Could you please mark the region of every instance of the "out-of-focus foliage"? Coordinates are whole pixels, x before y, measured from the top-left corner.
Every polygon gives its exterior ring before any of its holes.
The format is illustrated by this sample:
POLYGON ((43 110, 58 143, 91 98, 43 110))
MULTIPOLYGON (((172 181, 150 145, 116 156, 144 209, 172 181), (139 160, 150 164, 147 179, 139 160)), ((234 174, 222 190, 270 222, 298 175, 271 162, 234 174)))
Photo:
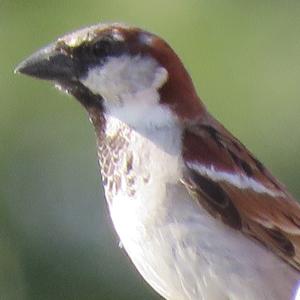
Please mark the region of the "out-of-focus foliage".
POLYGON ((118 246, 118 240, 112 228, 104 201, 97 167, 94 134, 83 110, 73 99, 56 91, 50 84, 14 75, 13 70, 17 63, 37 49, 67 31, 102 21, 122 21, 145 28, 164 37, 178 53, 191 73, 198 91, 212 113, 232 131, 283 181, 296 196, 300 199, 300 162, 299 158, 300 140, 300 2, 296 0, 282 1, 260 0, 246 1, 188 0, 142 1, 138 0, 80 1, 0 0, 0 198, 0 299, 10 300, 15 299, 68 299, 159 299, 137 273, 124 252, 118 246))

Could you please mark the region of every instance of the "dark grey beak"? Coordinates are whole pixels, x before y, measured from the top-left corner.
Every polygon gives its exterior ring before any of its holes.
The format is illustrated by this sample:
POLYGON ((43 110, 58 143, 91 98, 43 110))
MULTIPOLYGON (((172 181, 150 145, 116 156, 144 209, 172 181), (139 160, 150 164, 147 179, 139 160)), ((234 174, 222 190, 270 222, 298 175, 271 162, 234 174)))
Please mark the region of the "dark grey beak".
POLYGON ((74 60, 68 54, 55 48, 55 44, 50 44, 50 45, 38 51, 25 60, 19 64, 15 70, 15 73, 20 73, 35 77, 40 79, 58 81, 67 81, 76 79, 77 72, 74 60))
POLYGON ((94 94, 79 81, 80 77, 84 70, 81 65, 79 59, 74 58, 72 54, 61 48, 57 47, 57 44, 54 43, 38 51, 19 64, 15 70, 15 73, 20 73, 41 79, 53 81, 59 84, 59 87, 75 97, 85 108, 93 107, 98 107, 102 110, 102 96, 94 94))

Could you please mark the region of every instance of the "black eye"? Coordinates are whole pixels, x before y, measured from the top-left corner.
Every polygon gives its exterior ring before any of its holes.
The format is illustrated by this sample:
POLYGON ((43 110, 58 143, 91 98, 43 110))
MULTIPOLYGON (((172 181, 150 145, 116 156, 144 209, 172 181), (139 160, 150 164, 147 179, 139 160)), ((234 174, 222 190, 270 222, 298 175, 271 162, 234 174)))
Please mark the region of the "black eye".
POLYGON ((93 54, 98 57, 104 57, 110 55, 112 51, 112 42, 107 40, 103 40, 98 42, 93 45, 92 50, 93 54))

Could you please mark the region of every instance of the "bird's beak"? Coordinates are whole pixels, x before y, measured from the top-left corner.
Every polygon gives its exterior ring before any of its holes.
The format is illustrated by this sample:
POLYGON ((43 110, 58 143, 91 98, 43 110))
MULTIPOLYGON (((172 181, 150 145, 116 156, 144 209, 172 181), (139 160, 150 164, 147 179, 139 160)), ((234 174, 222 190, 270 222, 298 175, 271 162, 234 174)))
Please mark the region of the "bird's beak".
POLYGON ((35 77, 41 79, 45 80, 62 81, 66 81, 75 80, 77 72, 76 64, 70 55, 56 48, 56 44, 53 43, 35 53, 19 64, 15 70, 15 73, 20 73, 35 77))

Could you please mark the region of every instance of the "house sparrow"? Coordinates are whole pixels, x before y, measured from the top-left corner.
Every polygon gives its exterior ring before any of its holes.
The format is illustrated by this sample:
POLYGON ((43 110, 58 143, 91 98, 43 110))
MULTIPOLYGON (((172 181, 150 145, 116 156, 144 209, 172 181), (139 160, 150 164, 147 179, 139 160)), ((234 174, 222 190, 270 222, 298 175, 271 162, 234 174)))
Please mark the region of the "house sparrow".
POLYGON ((100 24, 68 34, 34 54, 19 65, 15 71, 54 82, 59 88, 75 97, 87 111, 96 132, 101 173, 112 221, 124 247, 137 269, 148 283, 161 295, 167 299, 251 300, 255 299, 282 300, 292 299, 296 295, 297 283, 300 278, 300 206, 281 183, 234 137, 217 121, 209 113, 197 95, 191 79, 179 58, 165 41, 155 35, 137 28, 119 24, 100 24))

